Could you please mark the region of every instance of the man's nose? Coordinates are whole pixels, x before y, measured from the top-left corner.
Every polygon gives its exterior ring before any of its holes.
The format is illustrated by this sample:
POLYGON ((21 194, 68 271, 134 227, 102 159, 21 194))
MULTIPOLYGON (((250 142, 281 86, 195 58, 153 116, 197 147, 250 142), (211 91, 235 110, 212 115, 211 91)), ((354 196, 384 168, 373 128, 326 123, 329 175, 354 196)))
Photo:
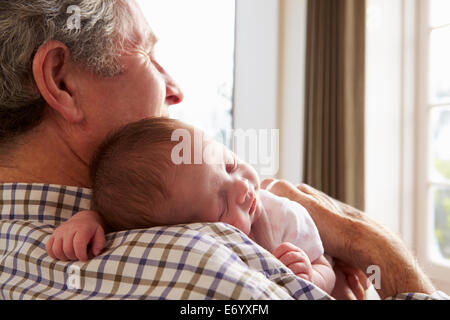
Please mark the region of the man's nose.
POLYGON ((166 87, 166 102, 168 106, 173 105, 181 103, 184 99, 184 94, 182 90, 179 86, 170 75, 166 72, 165 71, 166 87))

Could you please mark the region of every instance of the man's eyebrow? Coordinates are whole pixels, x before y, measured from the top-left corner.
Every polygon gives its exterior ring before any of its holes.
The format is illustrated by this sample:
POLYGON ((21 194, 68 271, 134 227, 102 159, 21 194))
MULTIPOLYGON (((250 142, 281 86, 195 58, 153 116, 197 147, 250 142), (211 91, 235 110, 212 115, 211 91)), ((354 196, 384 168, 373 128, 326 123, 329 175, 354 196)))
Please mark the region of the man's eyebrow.
POLYGON ((152 32, 150 32, 147 37, 147 44, 152 47, 156 45, 155 44, 159 41, 159 38, 152 32))

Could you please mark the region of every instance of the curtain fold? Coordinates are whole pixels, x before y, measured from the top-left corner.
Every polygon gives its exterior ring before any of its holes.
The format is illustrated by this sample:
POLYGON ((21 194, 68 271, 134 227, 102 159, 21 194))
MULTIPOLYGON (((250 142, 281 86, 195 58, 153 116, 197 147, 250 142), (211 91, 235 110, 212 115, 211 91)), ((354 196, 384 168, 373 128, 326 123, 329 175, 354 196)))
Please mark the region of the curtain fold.
POLYGON ((306 66, 305 127, 305 142, 304 181, 309 184, 340 200, 360 209, 364 209, 364 119, 365 97, 365 30, 366 0, 308 0, 308 20, 306 66))

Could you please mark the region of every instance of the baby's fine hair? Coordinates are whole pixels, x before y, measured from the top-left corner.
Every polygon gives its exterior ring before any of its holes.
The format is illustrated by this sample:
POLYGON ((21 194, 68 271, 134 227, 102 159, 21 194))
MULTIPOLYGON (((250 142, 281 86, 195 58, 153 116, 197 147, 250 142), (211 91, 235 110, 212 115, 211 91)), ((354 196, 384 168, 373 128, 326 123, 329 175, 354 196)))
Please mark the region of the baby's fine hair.
POLYGON ((168 210, 171 195, 169 185, 174 178, 175 172, 175 165, 171 160, 171 150, 178 142, 172 140, 172 132, 177 129, 191 129, 188 125, 180 121, 167 118, 148 118, 137 122, 126 125, 108 135, 98 148, 91 162, 90 171, 93 192, 92 197, 92 206, 94 210, 98 211, 109 226, 116 231, 130 229, 146 228, 158 225, 158 217, 168 210))

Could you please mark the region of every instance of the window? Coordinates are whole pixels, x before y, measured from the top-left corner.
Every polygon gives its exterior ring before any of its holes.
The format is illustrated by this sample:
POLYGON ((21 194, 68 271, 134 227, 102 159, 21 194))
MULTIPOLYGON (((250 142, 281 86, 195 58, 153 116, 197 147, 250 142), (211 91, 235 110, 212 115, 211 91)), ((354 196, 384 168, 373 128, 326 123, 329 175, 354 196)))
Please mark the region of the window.
POLYGON ((428 64, 428 79, 426 104, 421 106, 428 111, 429 126, 428 133, 427 154, 428 158, 427 165, 427 176, 429 200, 429 206, 433 231, 431 237, 430 250, 435 260, 450 260, 450 58, 450 2, 446 0, 428 0, 429 7, 428 24, 423 27, 428 27, 428 61, 421 61, 428 64))
POLYGON ((423 137, 418 139, 418 175, 417 179, 418 187, 417 207, 419 211, 417 215, 418 221, 418 245, 420 257, 431 276, 440 281, 448 281, 448 274, 450 270, 450 58, 450 1, 445 0, 418 1, 419 34, 418 65, 419 70, 417 83, 419 96, 418 105, 418 133, 423 137))
POLYGON ((235 0, 140 0, 139 2, 151 27, 159 39, 156 49, 156 55, 161 64, 182 88, 186 98, 181 104, 170 108, 171 117, 179 119, 201 128, 209 134, 225 144, 230 145, 228 134, 232 128, 234 51, 235 33, 235 0))
MULTIPOLYGON (((220 141, 232 147, 232 129, 280 129, 280 170, 275 176, 297 183, 301 182, 302 154, 302 128, 304 92, 298 88, 304 88, 304 63, 306 36, 306 0, 201 0, 138 0, 151 26, 159 39, 156 54, 162 65, 180 85, 185 94, 185 101, 179 105, 171 108, 171 116, 190 123, 203 129, 220 141), (283 38, 279 38, 280 27, 284 33, 283 38)), ((269 177, 262 174, 259 165, 254 165, 262 178, 269 177)))
POLYGON ((367 0, 366 47, 366 76, 365 167, 365 210, 367 214, 396 232, 400 232, 400 220, 398 216, 401 207, 399 191, 400 185, 400 152, 402 143, 400 132, 401 124, 399 120, 402 110, 402 78, 401 74, 402 56, 402 39, 401 26, 402 0, 367 0))
POLYGON ((450 175, 450 0, 367 0, 366 86, 366 212, 401 236, 411 250, 417 255, 420 264, 439 289, 450 293, 450 175))
POLYGON ((306 47, 306 22, 307 0, 236 0, 236 58, 235 63, 234 122, 235 128, 244 129, 279 129, 279 157, 271 160, 280 162, 273 167, 279 167, 278 173, 265 175, 260 165, 253 164, 261 178, 274 177, 288 180, 294 183, 300 183, 302 172, 304 83, 306 47))

